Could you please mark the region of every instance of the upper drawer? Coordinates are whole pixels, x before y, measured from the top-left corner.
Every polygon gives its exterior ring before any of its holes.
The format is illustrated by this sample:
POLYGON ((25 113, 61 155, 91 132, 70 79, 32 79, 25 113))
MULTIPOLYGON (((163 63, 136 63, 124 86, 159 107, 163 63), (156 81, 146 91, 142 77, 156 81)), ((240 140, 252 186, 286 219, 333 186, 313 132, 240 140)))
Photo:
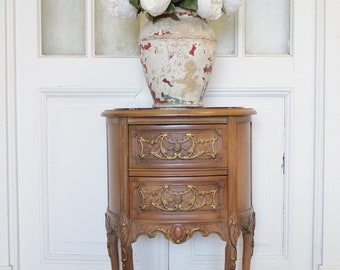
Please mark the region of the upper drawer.
POLYGON ((226 125, 133 125, 129 127, 129 146, 130 152, 129 163, 131 169, 152 168, 195 168, 193 169, 223 167, 227 167, 227 129, 226 125))

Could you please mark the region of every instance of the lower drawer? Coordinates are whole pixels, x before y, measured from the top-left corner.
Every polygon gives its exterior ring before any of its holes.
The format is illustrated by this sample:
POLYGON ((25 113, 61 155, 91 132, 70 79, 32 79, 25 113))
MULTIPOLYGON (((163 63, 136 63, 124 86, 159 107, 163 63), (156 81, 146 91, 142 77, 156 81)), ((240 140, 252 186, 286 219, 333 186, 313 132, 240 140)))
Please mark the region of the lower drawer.
POLYGON ((180 221, 196 219, 197 220, 222 219, 226 217, 227 211, 227 176, 206 176, 202 177, 130 177, 130 217, 133 219, 158 220, 168 220, 172 222, 176 220, 180 221))

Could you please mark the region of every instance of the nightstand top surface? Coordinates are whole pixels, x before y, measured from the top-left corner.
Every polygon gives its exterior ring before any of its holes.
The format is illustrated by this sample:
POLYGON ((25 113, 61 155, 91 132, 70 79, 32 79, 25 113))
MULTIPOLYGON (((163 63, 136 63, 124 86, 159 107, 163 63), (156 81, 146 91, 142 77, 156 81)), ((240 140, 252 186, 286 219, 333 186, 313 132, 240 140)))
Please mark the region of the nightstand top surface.
POLYGON ((105 110, 102 114, 102 116, 107 117, 146 117, 144 116, 151 117, 192 117, 229 116, 241 116, 252 115, 257 114, 255 110, 251 108, 235 107, 201 107, 197 108, 131 108, 121 109, 105 110))

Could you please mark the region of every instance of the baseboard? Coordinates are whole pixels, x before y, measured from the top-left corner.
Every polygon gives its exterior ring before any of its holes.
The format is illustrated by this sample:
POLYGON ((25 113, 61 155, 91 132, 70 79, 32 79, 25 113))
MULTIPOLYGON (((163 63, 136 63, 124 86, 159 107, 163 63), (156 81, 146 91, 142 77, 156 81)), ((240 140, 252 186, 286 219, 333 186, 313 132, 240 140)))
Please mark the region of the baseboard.
POLYGON ((10 266, 0 266, 0 270, 12 270, 14 269, 10 266))
POLYGON ((323 265, 319 267, 319 270, 340 270, 340 265, 323 265))

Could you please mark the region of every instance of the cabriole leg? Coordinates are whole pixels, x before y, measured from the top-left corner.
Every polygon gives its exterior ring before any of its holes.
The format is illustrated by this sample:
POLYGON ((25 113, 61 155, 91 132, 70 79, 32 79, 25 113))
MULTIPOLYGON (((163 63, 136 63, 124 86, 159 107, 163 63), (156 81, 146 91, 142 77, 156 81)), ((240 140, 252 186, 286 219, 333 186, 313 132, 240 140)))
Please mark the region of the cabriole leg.
POLYGON ((116 222, 113 222, 110 218, 108 214, 106 214, 106 221, 107 241, 107 246, 109 255, 111 262, 111 269, 114 270, 119 270, 119 263, 118 244, 118 232, 116 222))
POLYGON ((251 258, 253 254, 254 242, 255 219, 255 213, 252 211, 250 215, 247 218, 245 223, 241 224, 241 228, 243 237, 243 270, 250 270, 250 266, 251 258))
POLYGON ((239 223, 236 218, 230 217, 228 231, 229 229, 229 239, 226 246, 225 257, 225 270, 234 270, 236 269, 237 251, 237 241, 239 237, 240 233, 240 230, 239 223))
POLYGON ((130 223, 128 218, 126 214, 122 214, 120 224, 120 232, 121 252, 121 257, 123 270, 133 270, 133 254, 132 245, 130 241, 130 230, 129 232, 130 227, 130 223))

